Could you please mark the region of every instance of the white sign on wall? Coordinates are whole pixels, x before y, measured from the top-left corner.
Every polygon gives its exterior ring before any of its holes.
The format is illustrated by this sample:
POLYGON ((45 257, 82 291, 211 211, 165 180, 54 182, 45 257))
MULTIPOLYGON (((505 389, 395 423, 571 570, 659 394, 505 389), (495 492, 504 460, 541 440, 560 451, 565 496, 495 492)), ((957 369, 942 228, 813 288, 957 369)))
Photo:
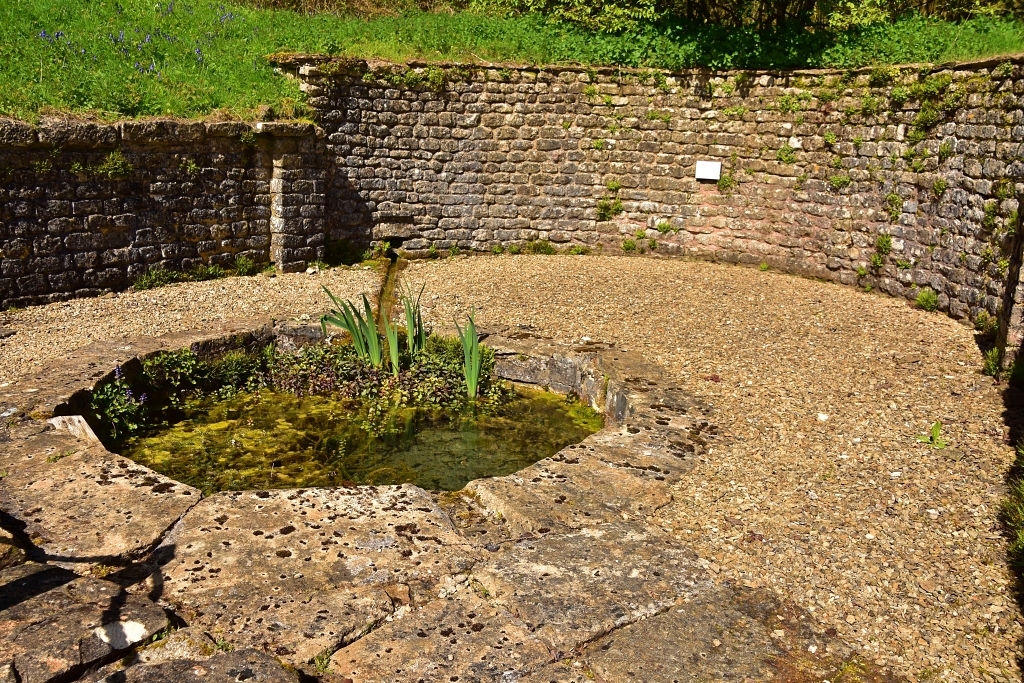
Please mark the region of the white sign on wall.
POLYGON ((711 180, 718 181, 721 177, 721 162, 709 161, 696 161, 696 179, 701 180, 711 180))

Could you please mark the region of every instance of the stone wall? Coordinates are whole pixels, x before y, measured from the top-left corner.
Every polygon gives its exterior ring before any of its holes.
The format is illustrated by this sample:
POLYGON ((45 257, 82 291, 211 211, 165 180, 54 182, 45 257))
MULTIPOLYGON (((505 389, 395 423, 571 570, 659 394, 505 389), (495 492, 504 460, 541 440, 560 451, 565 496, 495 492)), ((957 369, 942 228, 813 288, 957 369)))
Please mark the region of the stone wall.
POLYGON ((487 251, 544 239, 564 248, 575 245, 756 264, 915 298, 926 286, 937 292, 939 308, 960 319, 998 315, 1010 267, 1019 196, 1024 188, 1024 80, 1019 57, 926 70, 907 67, 841 73, 822 71, 663 74, 615 69, 470 67, 465 65, 368 66, 365 62, 296 56, 281 63, 299 77, 318 114, 333 161, 331 237, 385 239, 415 255, 452 249, 487 251), (696 160, 721 161, 725 180, 718 183, 695 180, 696 160))
POLYGON ((127 121, 111 124, 47 118, 38 126, 0 119, 0 300, 3 306, 33 304, 126 288, 150 267, 187 271, 204 263, 230 268, 239 255, 260 263, 272 260, 287 271, 301 268, 322 253, 325 169, 322 151, 311 124, 261 124, 255 132, 247 124, 168 121, 127 121))
POLYGON ((450 65, 370 65, 359 60, 290 55, 280 60, 281 68, 301 79, 318 124, 284 123, 125 122, 113 125, 45 119, 40 126, 0 122, 0 300, 18 305, 123 288, 149 266, 189 269, 199 262, 229 264, 240 254, 294 271, 323 256, 332 241, 366 246, 384 241, 411 255, 524 248, 533 240, 546 240, 557 247, 681 256, 755 264, 914 298, 927 287, 937 293, 939 309, 958 319, 1004 316, 1006 344, 1016 350, 1024 327, 1018 199, 1024 189, 1024 60, 1016 58, 932 68, 904 67, 843 72, 650 72, 609 69, 450 65), (697 160, 722 162, 722 181, 698 182, 694 173, 697 160), (110 170, 113 153, 120 154, 131 169, 110 170))

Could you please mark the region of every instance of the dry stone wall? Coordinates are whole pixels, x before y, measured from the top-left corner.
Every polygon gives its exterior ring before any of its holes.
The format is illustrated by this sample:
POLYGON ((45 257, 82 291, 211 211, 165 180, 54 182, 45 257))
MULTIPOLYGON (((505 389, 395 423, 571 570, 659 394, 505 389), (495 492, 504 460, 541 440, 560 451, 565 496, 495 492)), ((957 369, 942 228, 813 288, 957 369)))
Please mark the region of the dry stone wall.
POLYGON ((300 78, 318 114, 333 161, 329 231, 332 238, 370 237, 421 255, 429 250, 522 248, 531 240, 547 240, 556 245, 665 254, 756 264, 914 298, 926 287, 937 293, 939 308, 960 319, 996 318, 1002 308, 1006 279, 1019 260, 1017 199, 1024 188, 1024 83, 1020 59, 1001 59, 943 68, 884 68, 843 73, 822 71, 665 74, 614 69, 473 67, 450 65, 400 67, 312 57, 290 57, 281 62, 300 78), (723 179, 716 183, 695 179, 697 160, 721 161, 723 179))
POLYGON ((32 304, 126 288, 150 267, 187 271, 204 263, 230 267, 239 255, 260 263, 272 259, 287 271, 301 268, 322 253, 325 177, 323 150, 311 124, 262 124, 256 132, 246 124, 229 122, 131 121, 109 124, 49 118, 36 127, 16 121, 0 120, 0 300, 4 306, 32 304))
POLYGON ((527 248, 532 241, 545 241, 561 249, 683 256, 755 264, 913 298, 926 289, 936 292, 938 309, 965 321, 1005 318, 1002 337, 1013 355, 1024 329, 1019 198, 1024 190, 1024 69, 1020 57, 941 67, 891 67, 850 72, 656 72, 558 67, 368 64, 361 60, 285 55, 280 67, 302 80, 317 124, 267 122, 256 124, 152 121, 103 124, 44 119, 39 126, 0 121, 0 297, 5 307, 122 289, 149 267, 188 269, 200 263, 230 264, 239 254, 297 271, 344 242, 363 247, 385 241, 411 255, 527 248), (721 162, 721 181, 697 181, 694 166, 701 160, 721 162))

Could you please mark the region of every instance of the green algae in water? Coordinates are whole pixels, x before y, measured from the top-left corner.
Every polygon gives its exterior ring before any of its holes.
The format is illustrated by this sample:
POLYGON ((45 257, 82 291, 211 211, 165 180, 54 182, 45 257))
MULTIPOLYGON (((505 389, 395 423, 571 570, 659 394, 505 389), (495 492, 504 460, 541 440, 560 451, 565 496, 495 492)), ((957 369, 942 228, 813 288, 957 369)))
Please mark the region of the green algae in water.
POLYGON ((491 414, 477 414, 430 408, 407 408, 389 414, 382 429, 368 430, 366 416, 358 401, 344 401, 321 395, 298 397, 290 393, 264 389, 225 400, 207 399, 186 407, 185 419, 155 434, 130 439, 120 451, 126 456, 165 475, 208 492, 231 490, 412 483, 430 490, 458 490, 473 479, 511 474, 580 440, 603 427, 600 415, 591 409, 549 392, 517 389, 513 399, 491 414))

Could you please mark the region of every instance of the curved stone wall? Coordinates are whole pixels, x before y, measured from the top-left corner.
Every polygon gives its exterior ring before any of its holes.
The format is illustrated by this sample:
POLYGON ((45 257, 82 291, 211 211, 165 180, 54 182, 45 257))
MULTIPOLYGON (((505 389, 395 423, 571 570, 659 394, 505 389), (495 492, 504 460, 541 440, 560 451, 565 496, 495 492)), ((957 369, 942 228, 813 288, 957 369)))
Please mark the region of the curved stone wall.
POLYGON ((914 298, 926 287, 937 292, 939 309, 960 320, 1003 316, 1005 344, 1012 350, 1020 345, 1021 239, 1018 198, 1024 190, 1024 59, 1019 57, 939 67, 890 67, 849 72, 662 72, 571 67, 369 64, 360 60, 294 55, 277 57, 282 69, 302 80, 318 124, 259 123, 125 122, 113 126, 45 119, 40 127, 0 120, 0 296, 5 307, 124 288, 149 266, 187 268, 199 262, 230 263, 239 253, 295 271, 328 252, 332 242, 387 242, 410 255, 523 247, 531 240, 547 240, 557 247, 682 256, 755 264, 914 298), (701 160, 722 163, 721 181, 697 181, 694 166, 701 160), (129 172, 112 176, 102 165, 116 151, 128 162, 129 172))

